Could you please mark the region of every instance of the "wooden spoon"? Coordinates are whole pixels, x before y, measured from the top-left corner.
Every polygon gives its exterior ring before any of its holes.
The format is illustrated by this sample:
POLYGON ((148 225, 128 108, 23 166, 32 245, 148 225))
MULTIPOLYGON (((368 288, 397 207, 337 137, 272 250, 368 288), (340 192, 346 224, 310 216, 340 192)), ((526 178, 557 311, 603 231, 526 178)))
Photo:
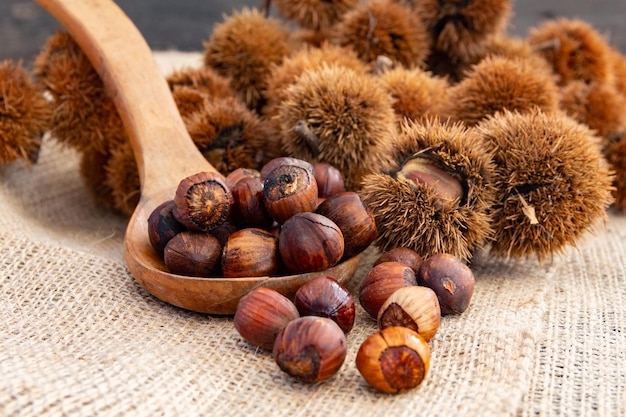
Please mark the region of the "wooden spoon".
POLYGON ((154 208, 164 201, 172 199, 179 182, 185 177, 203 171, 217 171, 200 153, 187 132, 165 79, 155 61, 151 50, 142 35, 121 9, 112 0, 35 0, 66 28, 87 56, 102 79, 108 93, 113 99, 130 138, 139 171, 142 198, 128 224, 125 236, 125 259, 131 273, 140 285, 157 298, 177 306, 194 311, 224 315, 234 314, 239 299, 253 289, 262 286, 275 289, 289 297, 293 296, 296 290, 314 276, 329 275, 343 283, 354 275, 359 260, 357 256, 323 272, 276 277, 224 278, 194 278, 169 273, 151 246, 148 238, 147 219, 154 208))

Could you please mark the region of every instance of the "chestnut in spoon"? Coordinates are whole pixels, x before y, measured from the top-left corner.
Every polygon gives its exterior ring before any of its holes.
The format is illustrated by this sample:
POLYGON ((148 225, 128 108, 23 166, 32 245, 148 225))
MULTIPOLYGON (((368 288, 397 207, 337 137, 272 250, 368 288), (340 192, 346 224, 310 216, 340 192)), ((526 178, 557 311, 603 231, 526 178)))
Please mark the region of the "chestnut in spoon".
POLYGON ((139 172, 141 187, 141 199, 127 226, 124 242, 125 259, 130 272, 139 284, 154 296, 172 305, 199 312, 222 315, 234 314, 239 299, 253 289, 260 286, 272 288, 291 298, 298 288, 316 275, 329 275, 343 283, 353 276, 358 265, 358 255, 325 271, 278 277, 216 278, 199 278, 176 275, 169 272, 150 244, 148 236, 147 220, 150 214, 160 203, 173 198, 179 182, 185 177, 203 171, 216 171, 197 149, 186 129, 166 82, 155 61, 151 50, 142 35, 122 10, 112 0, 35 0, 45 9, 70 33, 87 56, 102 79, 108 93, 113 99, 131 141, 139 172))

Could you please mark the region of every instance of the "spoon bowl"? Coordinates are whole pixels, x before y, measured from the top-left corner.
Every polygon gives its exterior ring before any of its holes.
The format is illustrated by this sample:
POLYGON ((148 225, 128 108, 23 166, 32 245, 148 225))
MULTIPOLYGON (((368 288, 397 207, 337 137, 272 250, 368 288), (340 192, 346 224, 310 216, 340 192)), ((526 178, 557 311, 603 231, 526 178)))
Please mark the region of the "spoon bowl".
POLYGON ((141 198, 127 226, 124 241, 125 260, 131 274, 140 285, 152 295, 172 305, 199 312, 221 315, 233 315, 239 299, 253 289, 261 286, 275 289, 291 299, 299 287, 316 276, 329 275, 343 283, 353 276, 360 262, 358 255, 325 271, 277 277, 217 278, 200 278, 183 276, 170 273, 149 242, 147 218, 158 205, 173 198, 178 184, 183 178, 202 171, 217 172, 215 168, 203 157, 189 136, 166 82, 155 61, 151 50, 142 35, 122 10, 112 0, 35 0, 64 26, 84 52, 100 76, 108 93, 112 97, 131 141, 139 173, 141 188, 141 198))

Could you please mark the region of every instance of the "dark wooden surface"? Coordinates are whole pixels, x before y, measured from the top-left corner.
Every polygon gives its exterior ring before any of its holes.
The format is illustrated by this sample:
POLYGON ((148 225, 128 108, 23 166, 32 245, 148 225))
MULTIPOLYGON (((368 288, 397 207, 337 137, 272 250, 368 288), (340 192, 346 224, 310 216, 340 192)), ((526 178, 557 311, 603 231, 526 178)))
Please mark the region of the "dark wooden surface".
MULTIPOLYGON (((194 0, 118 0, 117 4, 126 12, 146 38, 153 50, 177 49, 185 51, 195 51, 201 49, 203 41, 207 39, 215 22, 222 20, 224 14, 245 6, 258 7, 262 1, 194 0)), ((626 53, 626 0, 519 0, 514 3, 515 14, 511 21, 510 33, 520 36, 525 36, 530 28, 539 24, 542 20, 559 16, 580 18, 590 23, 607 37, 613 45, 626 53)), ((58 28, 56 22, 39 6, 33 1, 21 0, 0 0, 0 59, 22 59, 26 62, 30 62, 46 39, 51 34, 58 28)))

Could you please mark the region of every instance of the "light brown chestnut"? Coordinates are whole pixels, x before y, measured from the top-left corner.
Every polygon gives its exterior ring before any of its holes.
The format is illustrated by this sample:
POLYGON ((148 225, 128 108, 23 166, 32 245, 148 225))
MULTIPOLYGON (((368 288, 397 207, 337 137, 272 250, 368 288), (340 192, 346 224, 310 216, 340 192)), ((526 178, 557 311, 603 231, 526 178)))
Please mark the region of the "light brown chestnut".
POLYGON ((232 278, 262 276, 270 276, 278 274, 281 266, 278 248, 278 242, 275 236, 269 232, 262 229, 254 228, 245 228, 232 233, 223 249, 222 258, 222 272, 224 277, 232 278))
POLYGON ((410 267, 417 273, 417 272, 423 261, 423 259, 418 253, 411 249, 406 247, 397 247, 382 253, 375 261, 373 265, 374 266, 384 262, 395 261, 400 262, 410 267))
POLYGON ((358 370, 368 384, 381 392, 390 393, 398 393, 415 388, 421 384, 427 376, 430 366, 431 351, 426 341, 416 332, 407 328, 398 326, 383 329, 367 338, 359 348, 356 358, 356 365, 358 370))
POLYGON ((243 339, 249 343, 260 348, 272 351, 277 334, 291 321, 299 317, 298 311, 293 303, 286 297, 275 290, 263 287, 258 287, 241 298, 237 305, 234 317, 234 326, 243 339))
POLYGON ((148 218, 148 236, 151 244, 160 258, 163 259, 164 253, 164 249, 169 240, 177 234, 187 229, 173 217, 172 211, 174 207, 174 200, 168 200, 155 208, 148 218))
POLYGON ((345 191, 325 198, 314 211, 332 220, 340 229, 344 237, 344 259, 350 258, 362 252, 373 242, 377 235, 377 230, 375 220, 373 214, 366 206, 357 193, 350 191, 345 191))
POLYGON ((282 371, 303 382, 314 383, 326 380, 334 375, 340 368, 345 360, 347 353, 347 346, 345 334, 335 322, 325 317, 306 316, 290 321, 277 336, 273 348, 273 358, 282 371))
POLYGON ((319 214, 311 212, 297 213, 290 218, 282 225, 278 241, 280 255, 283 263, 287 270, 293 273, 315 272, 325 270, 337 264, 342 258, 344 249, 343 234, 337 225, 329 219, 319 214))
POLYGON ((264 192, 265 206, 271 217, 281 225, 288 219, 297 213, 314 211, 318 203, 318 193, 316 181, 312 172, 300 165, 292 164, 282 164, 268 174, 264 181, 264 192))
POLYGON ((441 318, 440 306, 436 294, 430 288, 421 286, 408 286, 396 290, 385 302, 380 309, 377 320, 379 329, 396 326, 406 327, 418 333, 428 342, 433 338, 439 329, 441 318))
POLYGON ((317 162, 312 164, 314 171, 314 173, 318 188, 318 197, 322 198, 326 198, 338 193, 346 191, 344 179, 343 175, 339 169, 329 163, 321 162, 317 162))
POLYGON ((217 239, 213 236, 207 233, 203 233, 184 231, 177 234, 169 240, 164 249, 164 262, 169 272, 180 275, 199 277, 208 277, 213 276, 219 272, 222 247, 217 239))
POLYGON ((361 284, 359 292, 359 301, 361 305, 370 316, 376 319, 378 316, 378 312, 389 296, 398 289, 406 286, 417 285, 416 275, 412 268, 399 262, 385 262, 373 267, 366 275, 361 284))
POLYGON ((185 178, 181 180, 177 188, 174 199, 175 205, 173 211, 174 217, 188 229, 194 231, 209 231, 218 226, 228 219, 233 201, 231 192, 226 185, 224 179, 219 173, 209 172, 201 172, 185 178))
POLYGON ((313 316, 326 317, 336 322, 345 333, 349 332, 353 328, 355 317, 355 305, 353 297, 348 290, 335 279, 331 277, 323 275, 314 278, 310 281, 300 287, 296 292, 294 302, 301 316, 313 316))
POLYGON ((453 255, 445 253, 433 255, 426 259, 420 267, 417 276, 418 284, 431 288, 437 295, 443 315, 452 314, 459 314, 465 311, 469 305, 474 292, 475 278, 471 269, 459 258, 453 255))

